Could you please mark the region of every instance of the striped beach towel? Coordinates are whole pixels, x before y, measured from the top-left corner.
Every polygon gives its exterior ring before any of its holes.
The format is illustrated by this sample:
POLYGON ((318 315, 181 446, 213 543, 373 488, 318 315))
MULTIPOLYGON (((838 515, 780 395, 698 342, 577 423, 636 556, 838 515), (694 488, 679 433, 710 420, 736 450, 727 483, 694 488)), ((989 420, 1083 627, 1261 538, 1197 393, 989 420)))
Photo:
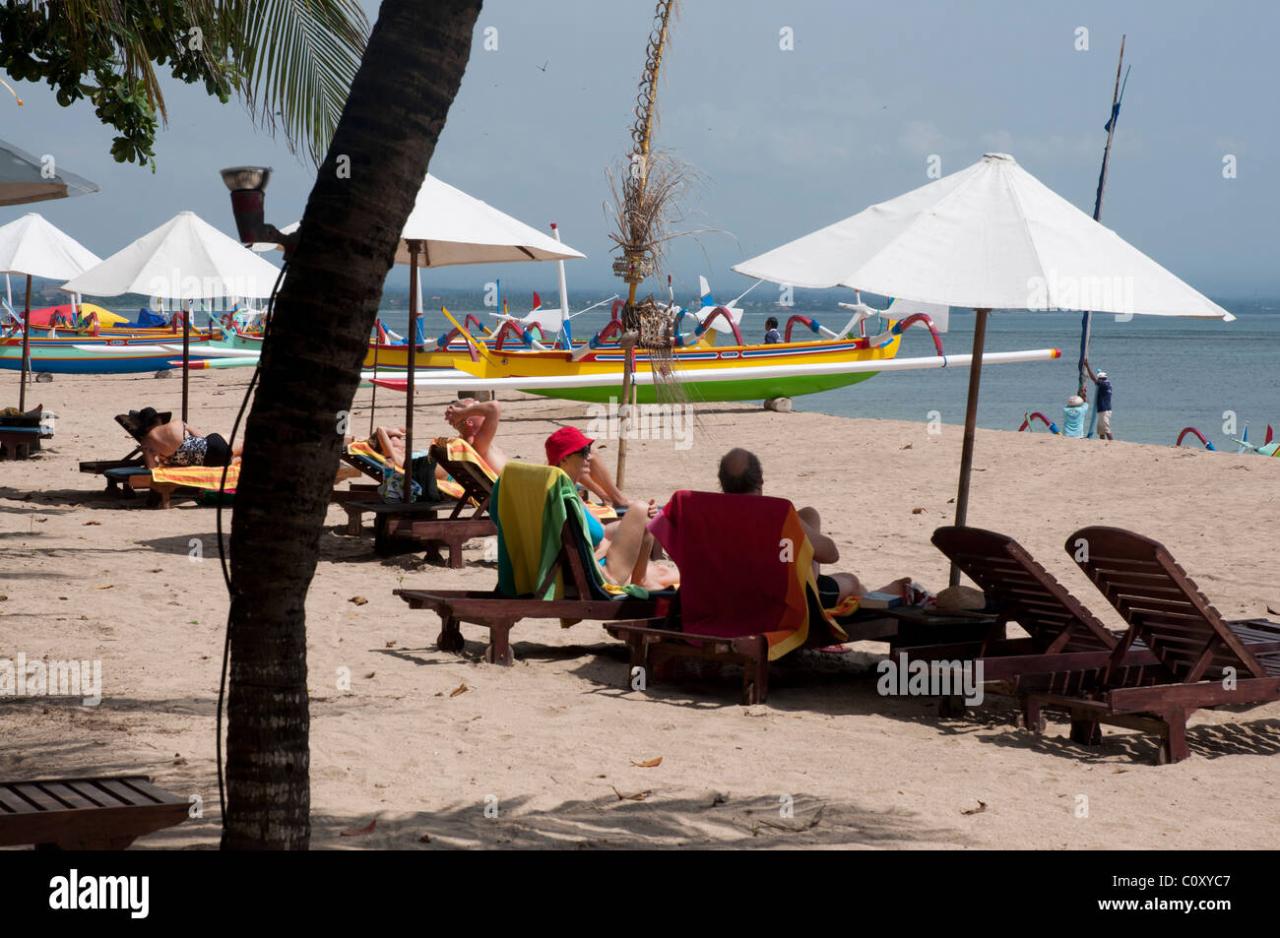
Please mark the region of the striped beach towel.
POLYGON ((595 596, 579 598, 616 598, 625 595, 647 597, 647 591, 634 586, 620 587, 608 582, 592 551, 581 500, 568 476, 559 468, 513 461, 507 463, 494 487, 491 508, 498 534, 499 592, 509 596, 532 596, 538 599, 558 599, 564 596, 563 576, 559 571, 543 592, 539 591, 559 557, 562 544, 562 531, 567 522, 575 533, 574 541, 595 596))
POLYGON ((152 483, 175 484, 183 487, 215 492, 234 493, 237 486, 241 463, 239 459, 234 459, 229 467, 217 466, 158 467, 151 470, 152 483), (224 467, 226 471, 226 487, 222 487, 224 467))
POLYGON ((687 632, 726 637, 764 634, 769 644, 769 660, 775 660, 802 646, 847 641, 848 636, 821 606, 813 568, 813 550, 792 503, 784 499, 752 495, 730 495, 683 490, 677 492, 648 528, 681 570, 681 619, 687 632))

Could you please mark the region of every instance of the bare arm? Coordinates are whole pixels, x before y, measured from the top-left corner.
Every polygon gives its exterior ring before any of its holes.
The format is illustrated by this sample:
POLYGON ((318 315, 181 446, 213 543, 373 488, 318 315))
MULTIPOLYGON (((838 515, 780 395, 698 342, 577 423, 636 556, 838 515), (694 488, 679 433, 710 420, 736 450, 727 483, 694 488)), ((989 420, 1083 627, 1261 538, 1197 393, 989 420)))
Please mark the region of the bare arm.
POLYGON ((471 418, 479 418, 481 422, 472 442, 473 447, 483 455, 487 450, 496 435, 500 420, 501 408, 497 401, 484 401, 450 406, 445 414, 448 422, 456 428, 464 421, 471 418))
POLYGON ((1089 362, 1086 358, 1084 363, 1086 370, 1091 380, 1096 384, 1098 379, 1089 362))
POLYGON ((839 561, 839 551, 834 541, 807 523, 802 517, 800 522, 814 550, 813 561, 822 564, 830 564, 839 561))

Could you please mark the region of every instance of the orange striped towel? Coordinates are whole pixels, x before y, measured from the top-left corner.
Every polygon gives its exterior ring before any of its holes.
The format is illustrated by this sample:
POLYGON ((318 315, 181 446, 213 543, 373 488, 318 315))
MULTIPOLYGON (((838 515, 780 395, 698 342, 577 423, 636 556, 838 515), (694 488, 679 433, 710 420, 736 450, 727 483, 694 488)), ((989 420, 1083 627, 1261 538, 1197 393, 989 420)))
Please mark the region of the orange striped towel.
POLYGON ((200 490, 234 492, 238 481, 241 463, 239 459, 235 459, 229 467, 217 466, 155 467, 151 472, 152 483, 167 483, 200 490), (226 484, 224 490, 222 483, 224 468, 226 472, 226 484))

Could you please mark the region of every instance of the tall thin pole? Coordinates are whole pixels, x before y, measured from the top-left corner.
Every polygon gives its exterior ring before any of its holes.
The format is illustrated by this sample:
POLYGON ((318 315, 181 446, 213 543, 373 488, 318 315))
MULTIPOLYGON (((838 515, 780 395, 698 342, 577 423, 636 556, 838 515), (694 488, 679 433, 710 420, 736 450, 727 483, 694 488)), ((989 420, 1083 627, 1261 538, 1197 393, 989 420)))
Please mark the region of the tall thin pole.
POLYGON ((28 274, 26 278, 26 296, 23 320, 23 334, 22 357, 20 372, 21 379, 18 410, 25 413, 25 396, 30 367, 30 306, 32 283, 32 277, 28 274))
MULTIPOLYGON (((1100 220, 1112 144, 1119 113, 1122 94, 1121 78, 1123 67, 1125 42, 1126 36, 1122 35, 1121 43, 1113 93, 1111 116, 1106 126, 1107 137, 1095 199, 1093 217, 1095 221, 1100 220)), ((1087 311, 1082 314, 1080 351, 1078 367, 1078 393, 1083 395, 1087 384, 1087 372, 1086 365, 1091 335, 1091 312, 1087 311)))
POLYGON ((181 417, 184 424, 188 421, 190 345, 190 301, 182 307, 183 333, 182 395, 181 417))
POLYGON ((421 247, 420 240, 410 240, 408 244, 410 256, 410 308, 408 338, 405 439, 405 453, 403 465, 402 494, 403 501, 408 503, 413 501, 412 486, 412 460, 417 324, 420 313, 418 298, 419 290, 418 258, 421 247))
MULTIPOLYGON (((970 372, 958 491, 956 501, 955 525, 961 527, 966 525, 979 393, 980 389, 982 362, 989 309, 977 309, 970 372)), ((959 567, 952 563, 948 582, 952 586, 958 585, 960 577, 959 567)))
POLYGON ((375 321, 374 355, 373 366, 374 381, 372 388, 369 435, 372 438, 375 428, 374 424, 376 412, 377 382, 379 361, 380 341, 380 333, 377 327, 377 321, 375 321))

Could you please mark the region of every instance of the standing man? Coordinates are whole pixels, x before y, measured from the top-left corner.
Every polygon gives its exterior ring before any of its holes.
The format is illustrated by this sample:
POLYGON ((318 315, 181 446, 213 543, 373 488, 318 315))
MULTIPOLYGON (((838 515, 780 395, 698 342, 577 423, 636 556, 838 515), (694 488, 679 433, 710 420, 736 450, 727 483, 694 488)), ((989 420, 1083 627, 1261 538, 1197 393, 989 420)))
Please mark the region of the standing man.
POLYGON ((1085 364, 1090 377, 1094 382, 1097 388, 1096 402, 1097 424, 1097 431, 1099 439, 1106 440, 1113 440, 1111 421, 1112 413, 1112 384, 1106 371, 1100 371, 1095 374, 1087 359, 1085 364))

